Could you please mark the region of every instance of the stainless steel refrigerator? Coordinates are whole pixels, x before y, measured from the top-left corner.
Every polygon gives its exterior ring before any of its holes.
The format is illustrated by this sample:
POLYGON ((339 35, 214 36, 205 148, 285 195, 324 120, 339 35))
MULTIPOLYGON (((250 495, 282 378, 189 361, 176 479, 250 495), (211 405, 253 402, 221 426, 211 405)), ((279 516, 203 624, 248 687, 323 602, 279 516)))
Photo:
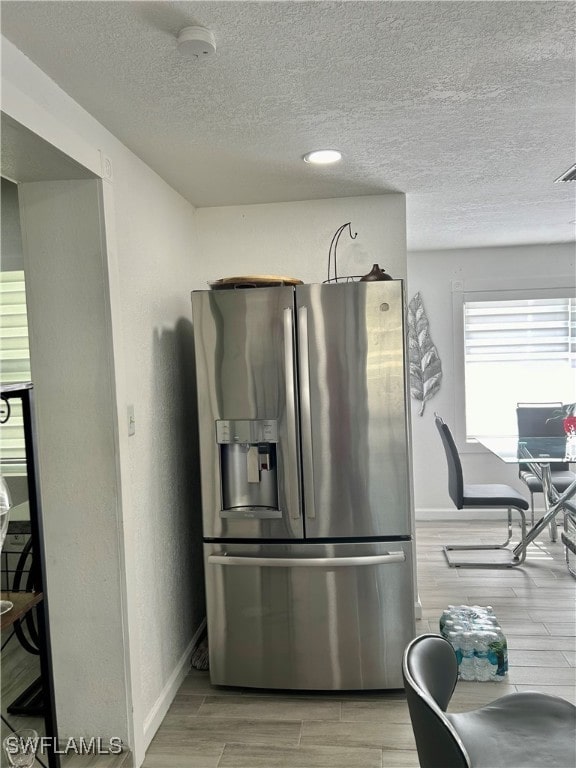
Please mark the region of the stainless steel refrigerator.
POLYGON ((199 418, 205 567, 210 673, 213 684, 270 688, 328 690, 402 688, 401 656, 414 633, 413 553, 403 285, 396 281, 198 291, 192 293, 199 418))

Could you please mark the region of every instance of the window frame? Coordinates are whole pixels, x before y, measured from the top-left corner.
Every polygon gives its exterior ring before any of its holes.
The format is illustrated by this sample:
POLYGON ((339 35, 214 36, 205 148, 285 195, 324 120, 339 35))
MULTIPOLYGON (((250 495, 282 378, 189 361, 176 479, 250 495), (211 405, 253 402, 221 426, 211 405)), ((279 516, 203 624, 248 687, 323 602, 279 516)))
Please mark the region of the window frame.
POLYGON ((560 298, 576 298, 576 282, 574 274, 536 277, 499 279, 494 277, 485 279, 455 280, 451 281, 452 306, 454 393, 454 437, 460 451, 464 453, 484 453, 487 451, 476 440, 467 438, 466 431, 465 340, 465 328, 464 307, 465 301, 476 301, 560 298))
MULTIPOLYGON (((30 366, 29 333, 26 286, 26 277, 23 269, 9 269, 0 271, 1 281, 0 291, 2 302, 2 315, 0 319, 0 335, 2 343, 7 338, 14 338, 9 332, 5 335, 3 329, 3 318, 10 315, 21 316, 22 320, 21 325, 15 326, 7 325, 7 329, 16 328, 21 332, 19 338, 26 341, 27 349, 27 357, 17 358, 24 364, 21 371, 15 376, 11 373, 6 381, 1 382, 7 385, 26 382, 31 379, 30 366), (22 300, 17 303, 4 302, 4 296, 11 292, 5 287, 12 283, 22 285, 18 292, 22 294, 22 300), (7 275, 17 275, 14 280, 5 279, 7 275), (10 308, 18 308, 18 312, 9 312, 10 308)), ((20 403, 13 400, 10 404, 12 409, 11 422, 3 426, 3 435, 0 435, 0 470, 4 476, 22 476, 26 474, 26 457, 25 438, 20 403), (15 433, 20 444, 17 455, 10 455, 10 449, 6 449, 2 443, 16 439, 15 433)), ((1 349, 0 354, 0 379, 4 378, 3 369, 5 349, 1 349)))

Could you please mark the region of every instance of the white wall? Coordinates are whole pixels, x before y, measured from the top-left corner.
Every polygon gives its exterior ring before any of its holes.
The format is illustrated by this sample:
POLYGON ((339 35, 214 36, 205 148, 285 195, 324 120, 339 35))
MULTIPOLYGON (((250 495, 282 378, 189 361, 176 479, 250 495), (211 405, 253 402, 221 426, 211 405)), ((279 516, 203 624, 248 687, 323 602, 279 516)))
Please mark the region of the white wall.
POLYGON ((153 736, 182 677, 188 670, 192 639, 204 616, 203 571, 201 541, 200 485, 197 452, 196 404, 190 290, 196 284, 204 284, 196 275, 204 270, 195 242, 193 208, 141 163, 128 153, 116 153, 114 161, 114 191, 117 244, 118 292, 116 302, 123 338, 124 379, 126 390, 124 410, 120 417, 126 435, 126 404, 135 406, 136 435, 127 439, 130 494, 128 517, 130 524, 130 548, 135 580, 133 593, 141 651, 137 661, 146 745, 153 736))
POLYGON ((114 408, 114 383, 103 252, 99 180, 24 183, 20 185, 32 379, 34 383, 41 502, 43 510, 50 619, 54 649, 53 668, 61 737, 76 735, 90 736, 91 718, 96 710, 101 734, 129 740, 128 699, 124 669, 121 562, 106 554, 118 552, 118 517, 119 509, 114 408), (67 702, 72 689, 81 692, 71 708, 67 702))
MULTIPOLYGON (((207 281, 236 273, 271 273, 292 275, 311 282, 325 279, 330 239, 340 225, 350 220, 358 240, 341 237, 338 254, 339 274, 364 274, 376 261, 396 278, 406 276, 405 201, 401 195, 193 211, 195 210, 41 72, 8 41, 2 40, 3 111, 102 178, 102 212, 106 227, 106 266, 102 274, 109 280, 111 331, 115 387, 109 407, 116 410, 116 449, 120 474, 118 508, 118 552, 91 534, 94 555, 125 581, 112 593, 110 614, 123 622, 124 659, 114 642, 107 647, 117 672, 123 662, 133 709, 132 742, 138 764, 187 667, 192 638, 204 614, 199 520, 199 486, 195 438, 195 395, 191 373, 192 347, 189 290, 207 287, 207 281), (134 405, 136 428, 135 436, 127 437, 126 406, 134 405)), ((61 675, 58 713, 64 734, 79 725, 73 709, 77 693, 61 675)), ((93 735, 106 735, 115 711, 120 721, 125 703, 107 702, 107 713, 93 712, 87 727, 93 735)), ((77 423, 69 423, 69 454, 79 436, 77 423)), ((58 667, 72 648, 54 643, 58 667)), ((75 646, 90 666, 90 648, 75 646)), ((55 617, 65 607, 53 594, 55 617)), ((74 574, 74 551, 65 567, 74 574)), ((86 491, 89 495, 92 477, 86 472, 86 491)), ((51 583, 58 583, 59 573, 54 571, 51 583)), ((77 511, 89 519, 90 509, 77 511)))
MULTIPOLYGON (((338 274, 364 274, 376 262, 395 277, 406 277, 405 202, 403 194, 265 205, 194 209, 3 38, 3 107, 7 113, 104 178, 103 200, 107 234, 107 257, 117 405, 117 449, 122 476, 117 553, 94 538, 95 554, 114 566, 125 565, 125 581, 112 609, 123 617, 124 659, 116 648, 114 664, 123 663, 132 697, 137 763, 157 726, 187 664, 192 637, 204 613, 201 583, 199 494, 191 356, 190 289, 207 287, 207 281, 235 274, 283 274, 316 283, 326 278, 329 243, 337 227, 349 220, 359 237, 353 242, 344 232, 338 247, 338 274), (127 438, 126 405, 135 406, 136 435, 127 438)), ((418 290, 422 293, 444 369, 443 386, 422 417, 412 414, 416 508, 422 512, 451 510, 446 490, 446 467, 432 419, 435 409, 452 422, 456 382, 453 362, 451 280, 491 275, 495 278, 574 272, 573 246, 528 247, 410 254, 408 262, 408 299, 418 290)), ((491 479, 515 483, 516 471, 485 455, 465 454, 464 469, 469 482, 491 479)), ((79 691, 63 690, 60 720, 64 724, 79 691)), ((108 717, 94 711, 90 726, 95 736, 108 717)), ((77 425, 70 424, 70 441, 75 439, 77 425)), ((90 664, 90 653, 85 649, 86 664, 90 664)))
MULTIPOLYGON (((116 423, 115 452, 121 476, 116 550, 90 528, 91 509, 80 508, 76 514, 86 521, 94 556, 124 580, 113 596, 109 611, 121 624, 125 647, 109 646, 111 668, 124 670, 131 701, 106 701, 85 717, 84 729, 94 736, 112 735, 108 727, 116 712, 120 725, 128 708, 133 707, 130 741, 140 764, 144 749, 188 666, 192 638, 205 613, 201 583, 199 485, 194 439, 195 423, 189 288, 205 285, 206 272, 195 246, 193 208, 50 80, 8 41, 2 38, 3 111, 83 165, 104 176, 102 211, 106 225, 106 265, 102 273, 109 281, 110 305, 97 322, 110 322, 116 391, 106 407, 113 410, 116 423), (126 405, 133 404, 136 417, 136 434, 127 437, 126 405)), ((60 678, 58 718, 64 734, 78 725, 74 710, 82 691, 60 678)), ((92 664, 91 645, 100 642, 97 633, 90 641, 71 649, 61 642, 53 644, 57 663, 65 663, 65 652, 79 653, 95 678, 101 673, 100 665, 92 664)), ((65 568, 73 581, 75 569, 74 551, 67 551, 67 560, 50 556, 48 584, 57 582, 60 568, 65 568)), ((67 425, 70 454, 81 435, 82 425, 71 419, 67 425)), ((101 490, 88 470, 82 479, 97 500, 101 490)), ((51 595, 55 616, 64 608, 57 593, 51 595)), ((87 420, 99 419, 97 404, 84 415, 87 420)), ((86 615, 90 610, 90 594, 84 594, 86 615)), ((47 538, 53 521, 47 516, 47 538)), ((37 391, 38 401, 45 400, 45 393, 37 391)), ((66 381, 61 380, 62 394, 66 394, 66 381)), ((85 613, 75 617, 81 625, 85 613)), ((86 593, 86 583, 77 586, 86 593)))
POLYGON ((0 268, 5 271, 19 270, 23 269, 22 252, 22 245, 20 228, 17 185, 3 178, 1 178, 1 214, 0 218, 1 230, 0 268))
MULTIPOLYGON (((406 278, 405 196, 401 194, 318 200, 277 204, 219 207, 197 209, 195 216, 198 229, 198 254, 207 261, 209 280, 235 275, 265 274, 289 276, 308 282, 322 282, 327 276, 329 246, 333 236, 340 226, 350 221, 352 232, 358 235, 354 241, 345 230, 339 239, 337 251, 338 276, 367 274, 376 262, 395 278, 406 278)), ((334 277, 333 266, 329 276, 334 277)))
MULTIPOLYGON (((420 252, 411 252, 408 257, 408 298, 420 291, 429 320, 432 339, 438 350, 443 365, 443 379, 440 392, 427 403, 423 417, 418 415, 419 404, 412 400, 412 422, 416 518, 423 519, 429 515, 443 517, 457 515, 448 495, 446 461, 434 422, 434 411, 438 412, 451 427, 455 424, 457 394, 463 383, 454 363, 454 355, 451 281, 477 279, 492 280, 496 289, 500 281, 532 278, 536 280, 558 275, 571 276, 576 275, 574 243, 567 244, 420 252)), ((476 453, 466 452, 461 455, 466 483, 499 482, 511 484, 526 495, 526 488, 518 479, 518 469, 507 465, 480 447, 476 453)))

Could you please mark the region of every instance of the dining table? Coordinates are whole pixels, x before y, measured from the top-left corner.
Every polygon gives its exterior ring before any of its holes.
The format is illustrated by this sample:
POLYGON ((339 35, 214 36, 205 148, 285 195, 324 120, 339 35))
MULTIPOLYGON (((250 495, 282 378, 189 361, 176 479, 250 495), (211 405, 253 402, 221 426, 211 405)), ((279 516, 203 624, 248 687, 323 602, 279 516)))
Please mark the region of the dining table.
POLYGON ((568 569, 572 575, 576 577, 576 572, 571 565, 570 553, 576 555, 576 503, 574 499, 576 492, 576 480, 572 482, 564 492, 559 493, 552 483, 551 472, 554 465, 569 462, 576 462, 576 436, 551 436, 520 438, 516 435, 475 435, 474 439, 505 463, 529 465, 530 470, 541 480, 544 497, 544 513, 532 526, 514 547, 509 549, 510 561, 511 566, 518 564, 530 544, 549 526, 553 542, 557 539, 556 517, 562 513, 564 524, 561 539, 566 548, 566 560, 568 569))

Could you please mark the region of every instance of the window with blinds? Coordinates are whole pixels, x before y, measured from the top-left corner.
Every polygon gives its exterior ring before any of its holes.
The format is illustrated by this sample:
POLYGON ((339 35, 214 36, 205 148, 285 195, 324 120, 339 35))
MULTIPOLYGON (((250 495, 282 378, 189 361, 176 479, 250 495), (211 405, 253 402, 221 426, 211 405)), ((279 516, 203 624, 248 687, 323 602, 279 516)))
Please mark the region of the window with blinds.
POLYGON ((466 436, 493 434, 516 434, 515 410, 517 402, 572 402, 576 400, 576 299, 557 297, 505 300, 464 301, 465 380, 466 386, 466 436))
MULTIPOLYGON (((2 384, 27 382, 31 380, 24 271, 0 271, 0 379, 2 384)), ((10 419, 0 427, 0 460, 2 474, 19 474, 24 470, 25 459, 24 435, 20 403, 12 400, 10 419)))

